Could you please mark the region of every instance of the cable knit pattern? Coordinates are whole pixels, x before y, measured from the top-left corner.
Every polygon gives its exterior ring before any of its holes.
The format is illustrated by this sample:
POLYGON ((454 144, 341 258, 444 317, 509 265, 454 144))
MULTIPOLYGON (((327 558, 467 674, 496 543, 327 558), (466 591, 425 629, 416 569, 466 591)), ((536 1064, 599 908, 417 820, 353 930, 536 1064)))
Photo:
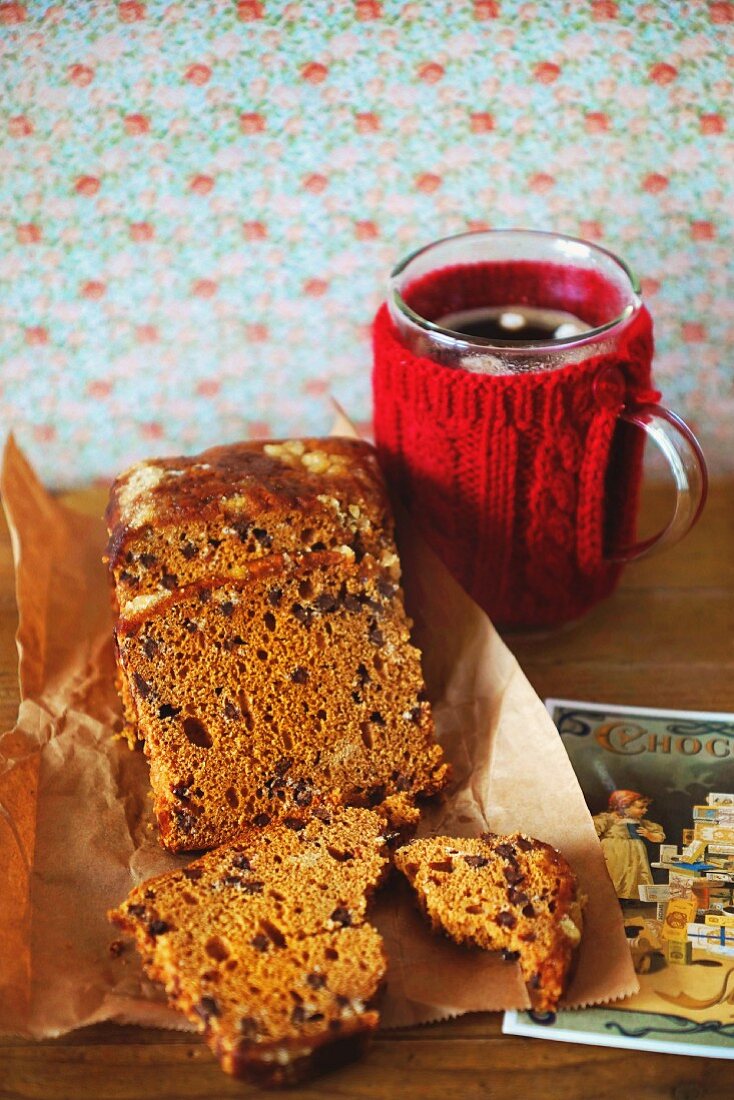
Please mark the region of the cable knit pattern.
POLYGON ((614 589, 621 567, 604 559, 604 546, 627 544, 634 536, 643 443, 640 433, 617 423, 622 405, 649 402, 659 396, 651 388, 652 322, 644 307, 624 330, 615 353, 594 357, 556 370, 517 375, 487 376, 445 366, 406 351, 383 305, 374 322, 374 389, 376 442, 388 479, 407 505, 429 541, 470 595, 499 623, 510 626, 549 626, 576 618, 614 589))

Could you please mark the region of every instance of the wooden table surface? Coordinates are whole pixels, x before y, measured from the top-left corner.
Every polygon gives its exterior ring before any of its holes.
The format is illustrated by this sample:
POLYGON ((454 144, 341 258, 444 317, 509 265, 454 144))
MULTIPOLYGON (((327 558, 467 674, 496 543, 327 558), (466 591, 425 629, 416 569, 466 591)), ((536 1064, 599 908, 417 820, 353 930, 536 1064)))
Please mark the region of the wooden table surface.
MULTIPOLYGON (((517 657, 541 697, 552 695, 623 704, 734 711, 734 483, 714 483, 707 509, 696 530, 678 548, 629 568, 619 592, 578 626, 551 639, 513 644, 517 657)), ((448 1023, 382 1033, 363 1061, 286 1094, 296 1100, 319 1097, 418 1100, 516 1100, 537 1097, 541 1100, 653 1100, 729 1100, 734 1094, 734 1066, 732 1062, 619 1050, 501 1036, 499 1014, 466 1016, 448 1023)), ((37 1098, 52 1100, 180 1100, 184 1098, 259 1097, 269 1095, 222 1074, 205 1044, 190 1036, 107 1024, 41 1043, 0 1038, 0 1099, 37 1098)), ((7 729, 13 724, 17 703, 14 603, 9 539, 4 528, 0 534, 0 719, 7 729)), ((665 491, 652 489, 645 504, 651 515, 662 516, 669 500, 665 491)), ((94 508, 100 497, 77 494, 75 503, 94 508)))

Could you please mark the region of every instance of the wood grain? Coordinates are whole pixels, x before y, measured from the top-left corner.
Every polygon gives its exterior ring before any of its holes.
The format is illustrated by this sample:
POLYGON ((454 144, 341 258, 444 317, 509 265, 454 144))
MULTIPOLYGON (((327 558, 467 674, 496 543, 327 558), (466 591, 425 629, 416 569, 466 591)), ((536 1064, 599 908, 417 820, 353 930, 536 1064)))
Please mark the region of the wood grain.
MULTIPOLYGON (((538 693, 636 705, 734 711, 734 482, 714 483, 707 509, 696 529, 681 546, 628 568, 618 594, 580 623, 551 637, 509 641, 538 693)), ((639 1100, 730 1100, 734 1084, 732 1062, 632 1052, 501 1036, 499 1015, 483 1014, 425 1027, 382 1033, 362 1062, 286 1094, 294 1100, 399 1098, 403 1100, 509 1100, 537 1097, 547 1100, 615 1100, 628 1095, 639 1100)), ((192 1100, 269 1095, 223 1076, 205 1045, 188 1035, 105 1024, 42 1043, 0 1038, 0 1100, 192 1100)), ((16 657, 13 643, 16 619, 9 540, 4 525, 0 534, 0 719, 6 728, 13 723, 17 703, 16 657)), ((646 502, 651 524, 662 523, 670 500, 665 490, 652 489, 646 502)), ((74 493, 73 505, 93 512, 103 506, 100 492, 74 493)))

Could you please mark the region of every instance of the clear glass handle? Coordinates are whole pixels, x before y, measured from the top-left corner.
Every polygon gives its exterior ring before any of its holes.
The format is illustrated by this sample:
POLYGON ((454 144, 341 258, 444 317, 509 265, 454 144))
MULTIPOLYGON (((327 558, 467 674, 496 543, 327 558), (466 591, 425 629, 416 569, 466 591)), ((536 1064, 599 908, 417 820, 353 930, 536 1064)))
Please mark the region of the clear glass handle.
POLYGON ((694 434, 685 422, 673 412, 659 405, 651 404, 621 410, 620 419, 643 430, 659 449, 669 464, 675 482, 676 498, 673 514, 667 524, 660 532, 631 546, 618 549, 610 556, 610 561, 629 562, 657 552, 683 538, 698 520, 705 505, 708 489, 708 474, 703 452, 694 434))

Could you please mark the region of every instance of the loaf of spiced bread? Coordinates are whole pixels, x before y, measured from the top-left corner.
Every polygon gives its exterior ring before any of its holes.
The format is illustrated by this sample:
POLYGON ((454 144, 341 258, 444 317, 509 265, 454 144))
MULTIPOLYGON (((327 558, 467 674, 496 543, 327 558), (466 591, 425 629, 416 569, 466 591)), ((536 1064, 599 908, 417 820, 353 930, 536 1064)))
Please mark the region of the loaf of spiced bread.
POLYGON ((384 820, 370 810, 347 808, 311 816, 300 814, 268 828, 245 831, 236 841, 209 853, 182 870, 173 871, 138 885, 109 919, 133 937, 148 976, 164 986, 170 1003, 198 1026, 226 1072, 269 1086, 292 1083, 357 1055, 379 1022, 375 1003, 385 975, 386 960, 380 935, 366 920, 367 905, 388 864, 384 820))
POLYGON ((436 931, 441 931, 457 943, 502 952, 506 959, 518 962, 534 1011, 554 1012, 564 991, 582 933, 582 905, 577 880, 566 859, 552 846, 522 834, 504 835, 486 833, 476 839, 436 837, 411 841, 394 854, 395 865, 407 878, 415 892, 419 905, 436 931))
MULTIPOLYGON (((268 540, 239 539, 218 519, 209 495, 194 509, 203 462, 171 460, 158 466, 180 471, 130 503, 121 487, 113 491, 113 514, 125 513, 126 537, 120 534, 119 520, 111 527, 110 566, 118 588, 119 613, 115 633, 121 695, 130 732, 145 743, 162 843, 174 851, 208 848, 229 840, 246 825, 268 823, 312 804, 380 805, 398 828, 417 820, 416 801, 437 794, 448 781, 448 767, 435 740, 432 718, 400 588, 400 571, 385 491, 370 447, 350 441, 294 441, 270 444, 264 467, 249 461, 261 451, 248 450, 248 490, 228 488, 226 447, 218 449, 216 490, 220 504, 238 497, 239 519, 249 530, 265 530, 268 540), (179 570, 163 584, 141 579, 133 596, 130 581, 120 577, 120 546, 127 546, 139 570, 141 546, 155 547, 156 569, 179 570), (213 532, 228 541, 227 558, 204 553, 213 532), (267 469, 267 508, 257 511, 265 497, 257 490, 260 469, 267 469), (179 549, 190 542, 203 552, 182 560, 179 549), (319 456, 319 465, 302 463, 307 455, 319 456), (337 464, 321 468, 324 454, 337 464)), ((234 447, 238 464, 245 462, 240 447, 234 447)))

